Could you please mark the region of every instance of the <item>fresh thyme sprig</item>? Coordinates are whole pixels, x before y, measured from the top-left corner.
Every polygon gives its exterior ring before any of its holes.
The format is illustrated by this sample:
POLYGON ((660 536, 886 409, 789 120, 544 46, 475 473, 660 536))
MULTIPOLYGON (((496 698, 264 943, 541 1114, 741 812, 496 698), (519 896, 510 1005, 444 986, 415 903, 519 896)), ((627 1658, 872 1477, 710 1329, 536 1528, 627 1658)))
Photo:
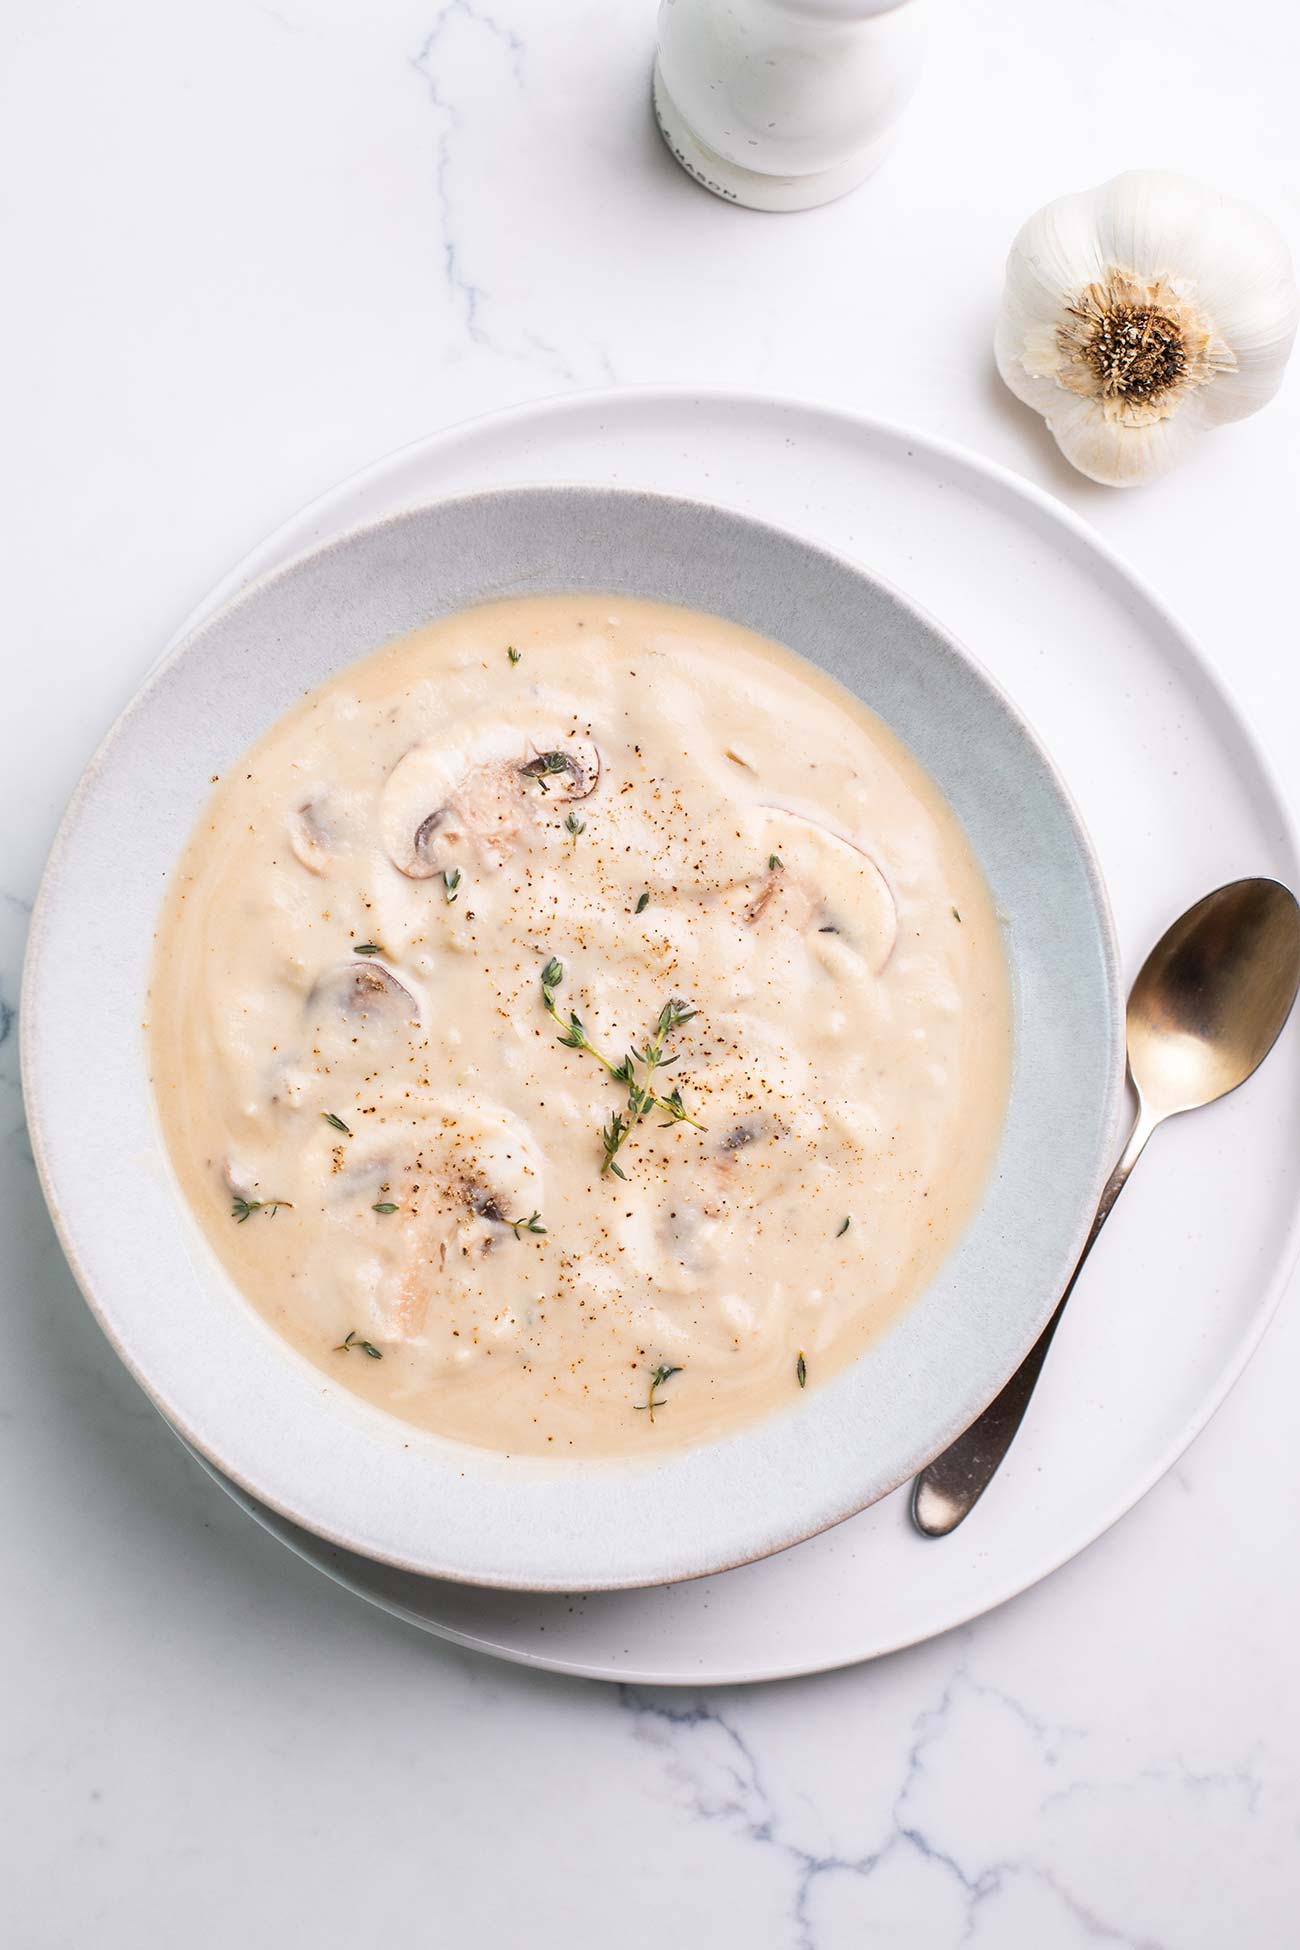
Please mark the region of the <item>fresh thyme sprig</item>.
POLYGON ((661 1010, 654 1034, 640 1051, 631 1052, 624 1064, 628 1085, 628 1113, 626 1118, 615 1116, 602 1134, 606 1150, 602 1172, 608 1171, 621 1178, 626 1177, 616 1161, 616 1154, 649 1108, 655 1106, 666 1112, 670 1122, 695 1120, 688 1118, 677 1087, 666 1099, 658 1096, 650 1085, 656 1070, 677 1059, 664 1056, 666 1039, 673 1029, 693 1019, 697 1012, 686 1003, 671 997, 661 1010), (643 1077, 637 1081, 634 1064, 642 1065, 643 1077))
POLYGON ((238 1223, 244 1223, 254 1211, 265 1209, 273 1216, 281 1206, 292 1209, 292 1202, 279 1199, 259 1200, 249 1200, 237 1195, 233 1197, 232 1216, 238 1223))
POLYGON ((507 645, 507 655, 511 665, 517 665, 521 660, 522 652, 512 645, 507 645))
POLYGON ((347 1335, 344 1342, 335 1347, 334 1351, 351 1352, 353 1348, 357 1348, 371 1358, 378 1360, 383 1358, 381 1350, 367 1340, 358 1337, 355 1330, 351 1330, 347 1335))
POLYGON ((655 1032, 642 1050, 629 1052, 617 1065, 592 1043, 580 1018, 571 1010, 566 1018, 556 1004, 555 991, 564 980, 563 964, 553 956, 542 971, 541 981, 544 1006, 562 1030, 558 1040, 567 1047, 588 1052, 628 1091, 627 1114, 615 1113, 602 1132, 605 1155, 601 1170, 625 1179, 626 1175, 616 1161, 618 1152, 638 1122, 652 1107, 662 1112, 670 1123, 685 1122, 700 1130, 704 1127, 686 1111, 677 1087, 665 1098, 654 1091, 650 1081, 655 1071, 676 1059, 663 1056, 664 1042, 674 1028, 693 1019, 697 1012, 682 1000, 670 999, 661 1010, 655 1032), (638 1081, 637 1066, 641 1066, 645 1075, 638 1081))
POLYGON ((514 1231, 517 1240, 524 1231, 539 1236, 545 1236, 547 1232, 545 1225, 540 1223, 541 1213, 535 1210, 529 1217, 503 1221, 514 1231))
POLYGON ((565 821, 565 827, 568 833, 573 837, 575 844, 578 837, 585 829, 587 822, 571 810, 568 814, 565 821))
POLYGON ((635 1405, 637 1412, 648 1412, 652 1424, 656 1406, 664 1406, 662 1399, 656 1402, 656 1390, 662 1387, 667 1380, 683 1371, 681 1367, 676 1365, 659 1365, 654 1371, 650 1381, 647 1402, 635 1405))

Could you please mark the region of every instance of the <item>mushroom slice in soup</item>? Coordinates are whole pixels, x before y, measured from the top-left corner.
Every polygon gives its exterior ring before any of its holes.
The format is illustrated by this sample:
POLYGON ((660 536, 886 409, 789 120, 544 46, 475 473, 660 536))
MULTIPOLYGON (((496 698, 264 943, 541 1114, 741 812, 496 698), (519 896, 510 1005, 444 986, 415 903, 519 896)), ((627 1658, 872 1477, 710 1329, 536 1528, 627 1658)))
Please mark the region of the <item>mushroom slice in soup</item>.
POLYGON ((509 1111, 485 1100, 460 1097, 425 1104, 413 1113, 385 1112, 360 1134, 353 1169, 364 1169, 369 1151, 382 1160, 391 1188, 387 1196, 402 1209, 381 1237, 387 1260, 376 1297, 397 1335, 409 1336, 457 1325, 472 1326, 478 1305, 492 1306, 477 1270, 485 1258, 510 1241, 510 1234, 544 1208, 544 1172, 542 1156, 527 1126, 509 1111))
POLYGON ((381 1063, 391 1062, 394 1052, 422 1034, 420 1001, 390 970, 370 959, 363 964, 332 968, 321 976, 305 1002, 299 1047, 286 1049, 286 1063, 278 1093, 291 1102, 303 1102, 312 1076, 335 1078, 335 1086, 355 1087, 362 1075, 381 1063))
POLYGON ((290 814, 286 823, 290 847, 296 859, 310 872, 318 876, 327 876, 334 863, 327 824, 318 798, 309 798, 290 814))
POLYGON ((897 934, 897 908, 890 885, 870 855, 856 843, 805 817, 773 808, 767 811, 763 844, 768 847, 766 872, 742 909, 748 924, 783 924, 811 937, 834 937, 876 973, 883 969, 892 954, 897 934))
POLYGON ((497 866, 512 853, 535 816, 534 794, 562 801, 589 797, 600 780, 601 760, 590 739, 560 732, 541 740, 527 738, 516 726, 495 725, 456 740, 425 740, 408 751, 390 773, 381 797, 380 820, 384 846, 395 867, 412 879, 428 878, 471 860, 478 865, 497 866))
POLYGON ((308 1009, 333 1008, 354 1024, 386 1025, 415 1024, 420 1021, 420 1008, 416 996, 382 963, 371 958, 362 963, 348 964, 328 972, 318 980, 308 1000, 308 1009))

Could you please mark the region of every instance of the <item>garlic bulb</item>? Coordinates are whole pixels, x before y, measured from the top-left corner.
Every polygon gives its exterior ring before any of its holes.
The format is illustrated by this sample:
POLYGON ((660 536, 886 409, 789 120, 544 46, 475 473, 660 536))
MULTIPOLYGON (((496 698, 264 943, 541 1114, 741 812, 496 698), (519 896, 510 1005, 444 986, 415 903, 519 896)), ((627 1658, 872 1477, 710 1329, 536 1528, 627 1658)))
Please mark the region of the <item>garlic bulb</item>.
POLYGON ((1277 391, 1300 316, 1295 279, 1285 241, 1270 220, 1248 206, 1174 174, 1133 170, 1091 191, 1059 198, 1027 221, 1012 246, 994 347, 1000 375, 1013 393, 1044 416, 1064 455, 1080 471, 1104 484, 1135 485, 1162 473, 1184 457, 1198 432, 1254 413, 1277 391))

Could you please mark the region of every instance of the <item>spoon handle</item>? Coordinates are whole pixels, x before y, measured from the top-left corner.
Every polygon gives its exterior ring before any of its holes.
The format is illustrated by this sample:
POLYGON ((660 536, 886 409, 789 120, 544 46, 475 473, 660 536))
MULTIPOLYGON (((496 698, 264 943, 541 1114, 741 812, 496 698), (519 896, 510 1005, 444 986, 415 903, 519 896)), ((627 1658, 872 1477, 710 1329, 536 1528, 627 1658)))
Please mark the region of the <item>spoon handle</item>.
POLYGON ((961 1523, 980 1498, 1000 1466, 1021 1424, 1059 1322, 1090 1252, 1147 1141, 1159 1121, 1141 1109, 1124 1150, 1101 1195, 1094 1220, 1073 1273, 1052 1316, 1035 1345, 1005 1387, 969 1428, 915 1478, 910 1513, 915 1528, 928 1538, 947 1535, 961 1523))

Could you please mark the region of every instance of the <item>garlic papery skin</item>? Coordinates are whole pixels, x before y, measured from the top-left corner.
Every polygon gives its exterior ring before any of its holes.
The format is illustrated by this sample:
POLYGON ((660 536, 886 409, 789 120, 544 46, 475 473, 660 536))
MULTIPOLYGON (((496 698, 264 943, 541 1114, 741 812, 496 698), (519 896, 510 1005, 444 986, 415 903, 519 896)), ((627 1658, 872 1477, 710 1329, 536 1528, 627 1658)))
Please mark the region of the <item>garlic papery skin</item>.
POLYGON ((1258 411, 1277 391, 1296 333, 1300 307, 1290 254, 1277 226, 1251 206, 1165 171, 1131 171, 1095 189, 1049 203, 1025 224, 1012 245, 994 345, 998 370, 1012 393, 1043 415, 1066 459, 1090 478, 1107 485, 1136 486, 1166 471, 1186 455, 1199 433, 1258 411))

